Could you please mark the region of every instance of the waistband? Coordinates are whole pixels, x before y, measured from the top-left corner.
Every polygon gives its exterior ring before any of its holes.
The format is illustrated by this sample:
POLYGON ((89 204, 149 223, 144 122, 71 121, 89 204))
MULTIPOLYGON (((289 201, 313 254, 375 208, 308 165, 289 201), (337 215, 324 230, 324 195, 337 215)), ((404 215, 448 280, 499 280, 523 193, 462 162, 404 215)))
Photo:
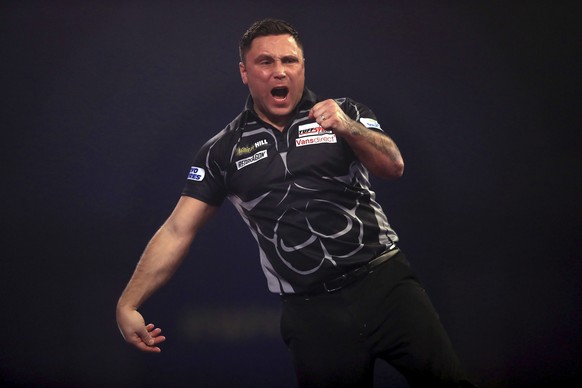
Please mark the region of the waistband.
POLYGON ((306 297, 313 296, 324 293, 332 293, 338 291, 347 286, 357 281, 362 279, 369 274, 376 268, 387 261, 401 251, 396 246, 378 256, 367 263, 361 266, 351 270, 340 276, 323 282, 323 283, 312 286, 306 292, 287 294, 282 294, 282 296, 291 296, 306 297))

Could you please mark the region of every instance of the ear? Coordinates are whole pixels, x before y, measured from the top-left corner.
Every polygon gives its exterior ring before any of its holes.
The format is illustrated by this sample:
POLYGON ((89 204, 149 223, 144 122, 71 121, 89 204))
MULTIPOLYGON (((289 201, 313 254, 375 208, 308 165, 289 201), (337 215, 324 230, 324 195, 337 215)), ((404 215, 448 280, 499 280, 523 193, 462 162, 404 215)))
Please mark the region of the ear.
POLYGON ((239 69, 242 81, 244 85, 246 85, 248 84, 246 67, 245 66, 243 62, 239 62, 239 69))

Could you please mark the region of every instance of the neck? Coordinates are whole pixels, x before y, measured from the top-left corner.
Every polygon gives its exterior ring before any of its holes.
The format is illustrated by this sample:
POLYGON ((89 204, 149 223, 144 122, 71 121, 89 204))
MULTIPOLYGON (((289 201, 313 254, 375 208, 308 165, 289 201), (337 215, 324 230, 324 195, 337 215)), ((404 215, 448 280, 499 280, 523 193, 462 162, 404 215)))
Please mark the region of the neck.
POLYGON ((260 119, 269 124, 278 130, 278 131, 283 132, 286 126, 291 118, 291 115, 286 116, 282 117, 274 117, 272 118, 265 115, 261 113, 258 113, 256 109, 255 110, 260 119))

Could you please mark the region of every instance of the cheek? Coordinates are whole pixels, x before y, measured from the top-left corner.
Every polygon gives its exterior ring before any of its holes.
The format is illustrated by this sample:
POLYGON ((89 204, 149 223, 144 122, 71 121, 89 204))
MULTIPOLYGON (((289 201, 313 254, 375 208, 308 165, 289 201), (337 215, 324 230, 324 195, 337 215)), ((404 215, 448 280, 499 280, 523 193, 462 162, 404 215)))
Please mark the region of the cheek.
POLYGON ((264 78, 256 78, 252 81, 255 90, 259 90, 265 93, 269 93, 270 95, 271 87, 269 83, 268 84, 268 79, 264 78))
POLYGON ((304 83, 305 77, 305 75, 303 71, 297 71, 294 75, 294 81, 296 84, 300 84, 304 83))
POLYGON ((294 82, 295 89, 298 91, 300 91, 304 85, 304 79, 302 78, 297 78, 294 82))

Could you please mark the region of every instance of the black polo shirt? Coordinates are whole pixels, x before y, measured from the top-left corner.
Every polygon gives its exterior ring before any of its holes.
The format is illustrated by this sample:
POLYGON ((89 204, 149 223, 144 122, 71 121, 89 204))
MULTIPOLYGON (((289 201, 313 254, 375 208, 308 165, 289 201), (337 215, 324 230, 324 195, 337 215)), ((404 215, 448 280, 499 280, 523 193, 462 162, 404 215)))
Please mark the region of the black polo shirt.
MULTIPOLYGON (((339 275, 370 260, 387 249, 398 239, 371 189, 366 168, 360 163, 345 140, 320 126, 308 116, 309 110, 319 100, 316 95, 306 89, 290 124, 281 132, 259 119, 253 110, 253 103, 249 96, 245 110, 224 129, 206 143, 195 156, 183 193, 212 205, 220 205, 226 197, 233 203, 258 243, 261 263, 271 291, 277 293, 305 292, 310 286, 339 275)), ((372 111, 367 107, 348 98, 335 99, 347 115, 372 130, 382 131, 372 111)))

